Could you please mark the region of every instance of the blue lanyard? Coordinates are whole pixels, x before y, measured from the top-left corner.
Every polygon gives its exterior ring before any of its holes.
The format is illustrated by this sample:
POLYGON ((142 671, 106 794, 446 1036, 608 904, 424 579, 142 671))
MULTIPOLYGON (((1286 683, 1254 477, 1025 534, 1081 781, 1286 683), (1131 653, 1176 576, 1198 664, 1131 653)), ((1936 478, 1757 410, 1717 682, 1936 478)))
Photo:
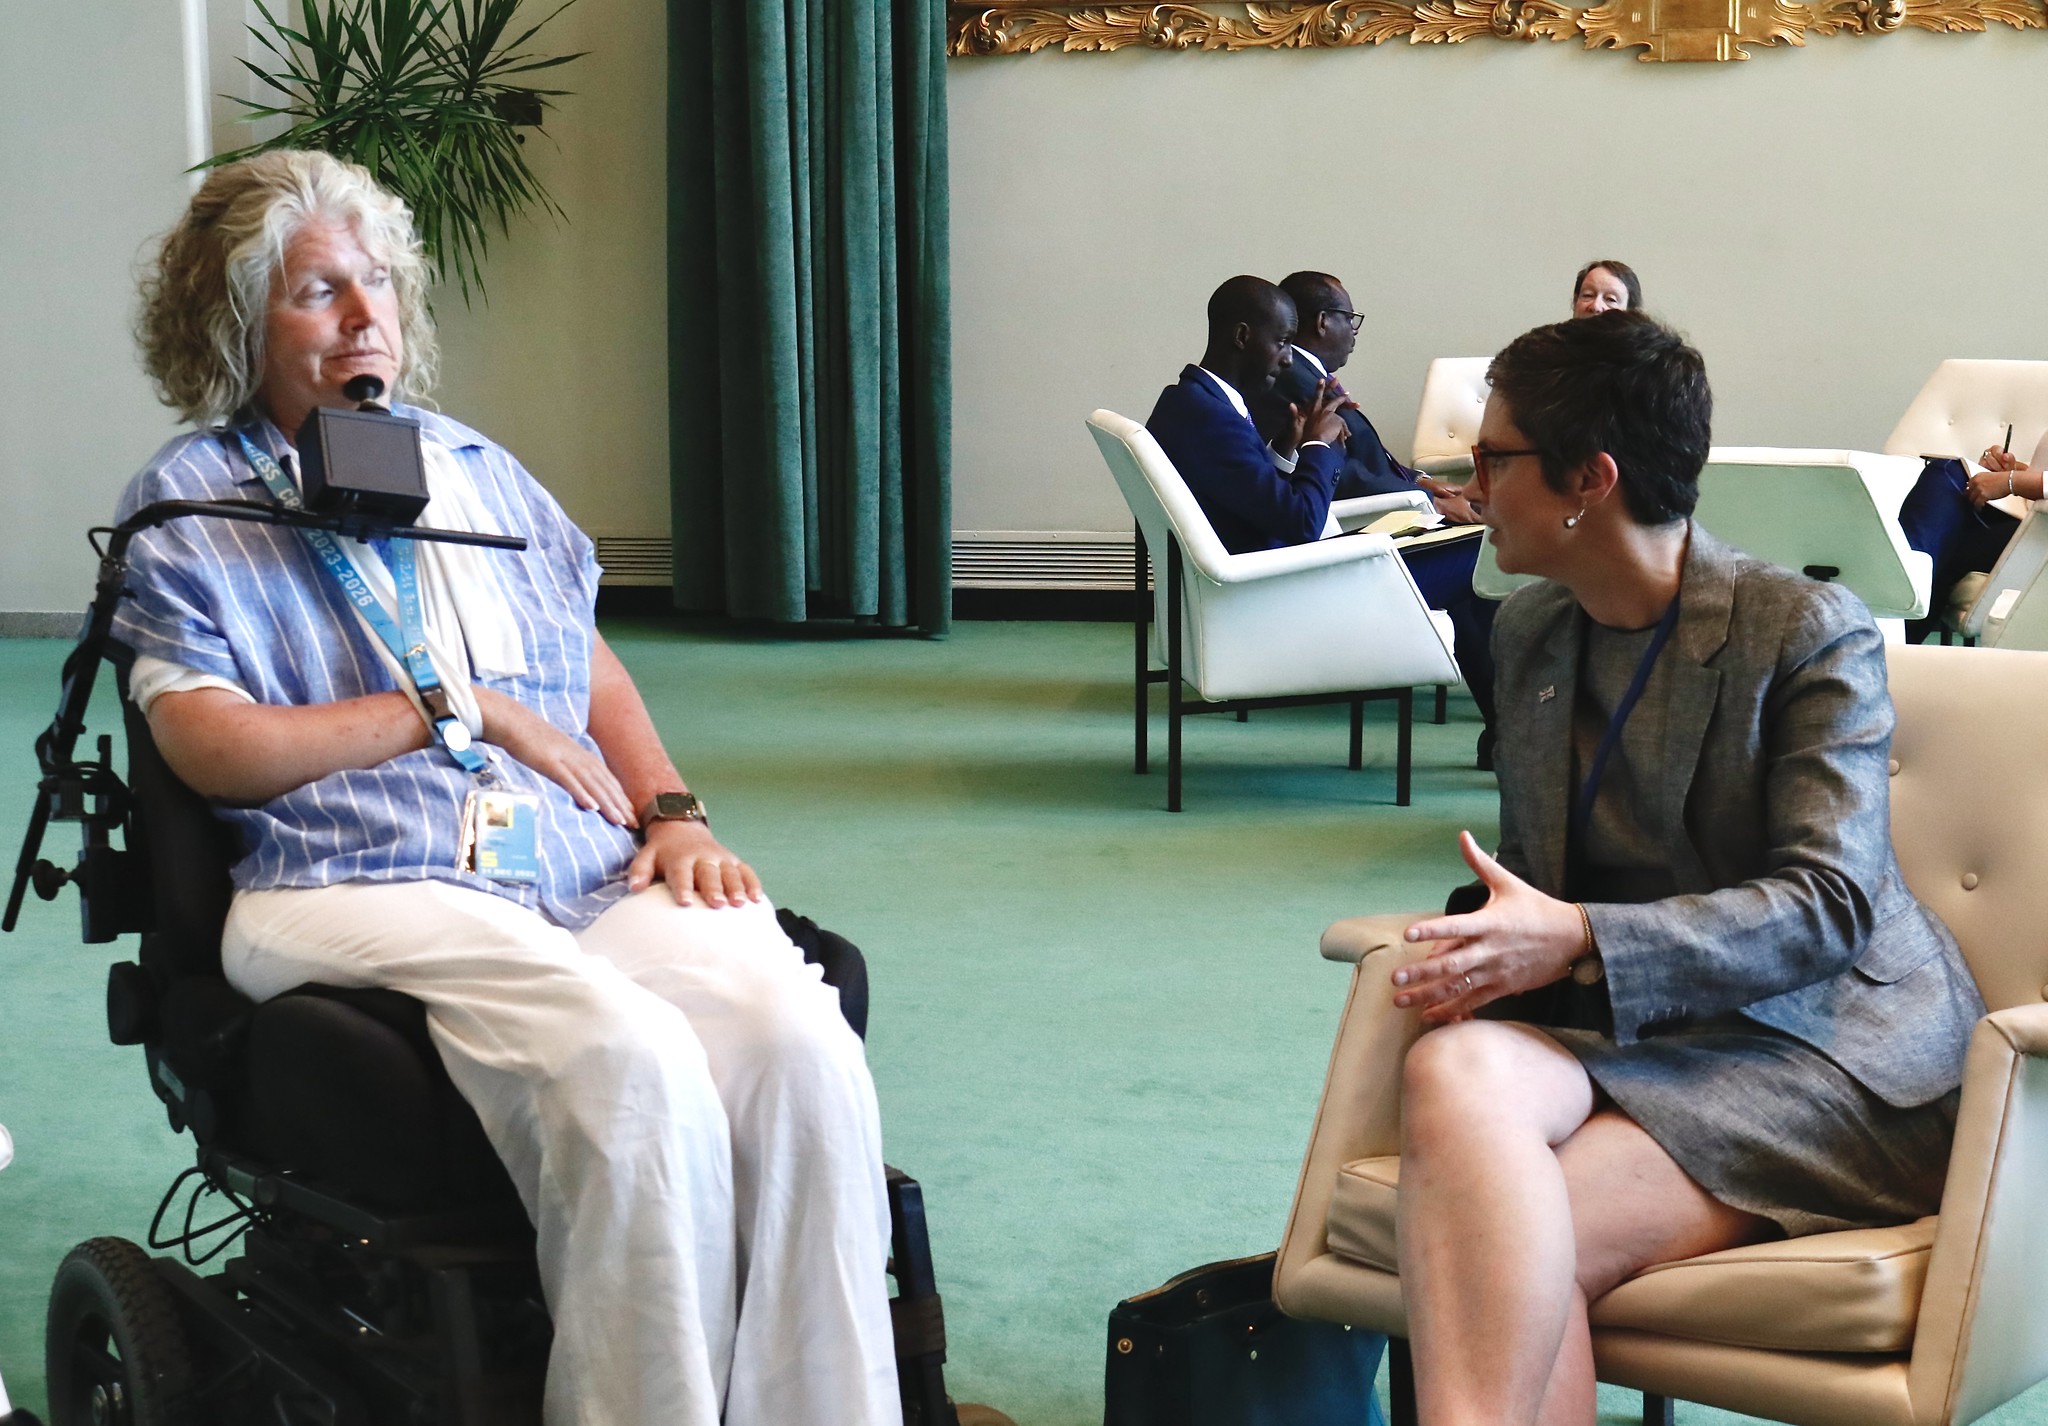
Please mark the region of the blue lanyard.
MULTIPOLYGON (((482 773, 488 766, 461 720, 453 715, 447 695, 427 653, 417 571, 415 541, 401 538, 390 540, 388 562, 397 588, 400 622, 395 624, 338 540, 325 530, 300 529, 318 562, 408 672, 431 718, 436 739, 457 763, 472 774, 482 773)), ((235 432, 247 460, 280 505, 293 510, 304 508, 300 492, 271 455, 251 441, 244 431, 235 432)))
POLYGON ((1595 804, 1608 761, 1633 710, 1643 693, 1657 659, 1674 631, 1680 614, 1680 598, 1676 594, 1662 617, 1623 697, 1617 705, 1599 742, 1575 807, 1570 830, 1572 843, 1580 856, 1584 856, 1595 804))

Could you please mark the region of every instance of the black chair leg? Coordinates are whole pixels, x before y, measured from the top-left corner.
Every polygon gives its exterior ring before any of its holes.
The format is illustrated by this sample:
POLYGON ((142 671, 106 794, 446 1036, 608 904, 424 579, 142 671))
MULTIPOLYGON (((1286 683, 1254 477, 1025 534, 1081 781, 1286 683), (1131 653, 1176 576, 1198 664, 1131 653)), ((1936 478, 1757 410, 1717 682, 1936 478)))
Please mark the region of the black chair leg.
POLYGON ((1416 1400, 1412 1358, 1408 1341, 1404 1338, 1389 1337, 1387 1358, 1389 1370, 1390 1426, 1419 1426, 1416 1400))
POLYGON ((1397 695, 1398 713, 1397 756, 1397 788, 1396 805, 1405 807, 1411 804, 1412 743, 1413 721, 1413 689, 1403 687, 1397 695))
POLYGON ((1675 1426, 1675 1400, 1669 1397, 1645 1392, 1643 1396, 1643 1426, 1675 1426))
POLYGON ((1447 685, 1439 684, 1435 686, 1433 722, 1437 725, 1443 725, 1447 723, 1447 710, 1448 690, 1447 685))
POLYGON ((905 1426, 958 1426, 956 1411, 946 1395, 943 1370, 946 1351, 942 1302, 936 1287, 921 1188, 917 1182, 893 1167, 884 1167, 892 1234, 890 1270, 899 1289, 890 1303, 905 1426))
POLYGON ((1169 534, 1168 557, 1168 621, 1167 640, 1169 731, 1168 810, 1175 813, 1181 812, 1182 707, 1181 628, 1182 560, 1177 538, 1169 534))
POLYGON ((1350 703, 1349 751, 1348 768, 1354 771, 1361 770, 1363 765, 1364 700, 1358 699, 1350 703))
POLYGON ((1142 775, 1148 771, 1148 696, 1151 681, 1147 632, 1151 609, 1151 600, 1146 578, 1148 561, 1147 548, 1141 529, 1134 526, 1134 635, 1135 657, 1134 681, 1135 689, 1135 772, 1142 775))

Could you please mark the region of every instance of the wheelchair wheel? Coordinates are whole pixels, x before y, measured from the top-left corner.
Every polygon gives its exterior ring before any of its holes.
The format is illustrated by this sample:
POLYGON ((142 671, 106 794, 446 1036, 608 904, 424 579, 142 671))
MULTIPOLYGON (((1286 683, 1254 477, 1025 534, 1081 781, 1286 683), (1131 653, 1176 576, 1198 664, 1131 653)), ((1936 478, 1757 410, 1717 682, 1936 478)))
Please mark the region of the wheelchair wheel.
POLYGON ((141 1248, 123 1239, 102 1236, 74 1247, 60 1266, 53 1285, 47 1320, 46 1357, 51 1426, 185 1426, 193 1368, 175 1301, 141 1248))

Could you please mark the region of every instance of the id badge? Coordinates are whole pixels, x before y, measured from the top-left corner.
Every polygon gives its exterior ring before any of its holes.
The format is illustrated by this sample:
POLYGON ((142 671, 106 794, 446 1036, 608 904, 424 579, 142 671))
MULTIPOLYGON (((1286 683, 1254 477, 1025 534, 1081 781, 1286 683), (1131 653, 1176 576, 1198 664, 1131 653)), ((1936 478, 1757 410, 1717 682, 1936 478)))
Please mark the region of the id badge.
POLYGON ((457 866, 461 870, 476 873, 494 881, 517 884, 532 884, 538 882, 537 837, 538 796, 499 789, 476 789, 469 792, 465 802, 457 866))

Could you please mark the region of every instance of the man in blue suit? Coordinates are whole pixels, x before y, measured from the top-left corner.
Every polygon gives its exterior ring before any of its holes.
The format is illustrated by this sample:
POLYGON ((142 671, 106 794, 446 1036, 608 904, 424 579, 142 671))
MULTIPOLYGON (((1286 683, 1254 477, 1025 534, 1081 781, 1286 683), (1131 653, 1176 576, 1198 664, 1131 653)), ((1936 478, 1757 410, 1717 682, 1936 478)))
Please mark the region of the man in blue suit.
MULTIPOLYGON (((1346 418, 1352 415, 1385 462, 1393 461, 1360 413, 1328 374, 1302 385, 1294 371, 1297 304, 1280 286, 1256 277, 1238 276, 1223 283, 1208 301, 1208 342, 1201 363, 1184 368, 1179 383, 1163 391, 1146 425, 1203 509, 1224 547, 1234 554, 1303 543, 1331 534, 1329 507, 1359 431, 1346 418), (1264 437, 1252 417, 1253 403, 1275 412, 1264 437), (1283 380, 1300 396, 1275 406, 1270 392, 1283 380)), ((1403 553, 1428 602, 1451 613, 1458 661, 1486 724, 1479 745, 1478 766, 1491 768, 1492 664, 1489 642, 1493 605, 1472 595, 1470 585, 1476 542, 1403 553)), ((1459 514, 1477 519, 1467 505, 1459 514)))
POLYGON ((1317 388, 1293 408, 1269 444, 1252 422, 1247 398, 1264 396, 1289 361, 1295 322, 1293 305, 1278 286, 1254 276, 1238 276, 1219 286, 1208 303, 1209 339, 1201 364, 1184 367, 1179 384, 1164 391, 1146 425, 1203 509, 1220 540, 1232 554, 1309 542, 1323 535, 1343 453, 1336 447, 1346 438, 1336 396, 1317 388))

